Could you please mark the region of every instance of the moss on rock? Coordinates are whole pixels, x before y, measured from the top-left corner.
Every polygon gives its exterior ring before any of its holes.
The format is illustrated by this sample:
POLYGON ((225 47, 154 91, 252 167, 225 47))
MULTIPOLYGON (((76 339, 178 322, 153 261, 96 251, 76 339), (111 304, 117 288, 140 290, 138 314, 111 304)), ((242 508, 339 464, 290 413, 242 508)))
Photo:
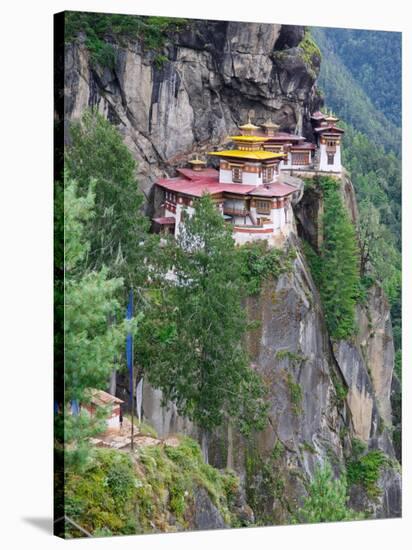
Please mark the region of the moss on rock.
MULTIPOLYGON (((167 442, 138 448, 134 458, 129 453, 112 449, 93 449, 86 469, 80 474, 72 470, 66 472, 65 499, 65 513, 88 531, 97 536, 158 532, 167 532, 191 529, 196 529, 195 501, 199 491, 209 500, 208 507, 214 510, 214 517, 219 517, 221 523, 228 527, 239 525, 234 508, 239 486, 239 478, 232 471, 220 471, 205 463, 199 445, 192 439, 186 437, 179 439, 178 445, 168 445, 167 442)), ((81 536, 76 530, 68 526, 66 532, 68 538, 81 536)))

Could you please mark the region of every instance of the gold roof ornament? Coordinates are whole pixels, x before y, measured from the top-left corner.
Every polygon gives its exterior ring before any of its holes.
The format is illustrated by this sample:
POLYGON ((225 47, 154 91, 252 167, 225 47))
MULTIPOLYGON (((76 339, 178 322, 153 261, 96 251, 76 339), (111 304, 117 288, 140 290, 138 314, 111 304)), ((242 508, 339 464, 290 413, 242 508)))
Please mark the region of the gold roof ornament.
POLYGON ((261 126, 267 129, 270 129, 276 131, 278 130, 280 126, 272 121, 271 116, 269 119, 264 122, 261 126))
POLYGON ((333 116, 331 108, 329 111, 329 115, 325 116, 325 120, 330 123, 334 123, 340 120, 338 118, 334 116, 333 116))
POLYGON ((198 154, 196 152, 195 158, 188 161, 188 163, 192 166, 193 170, 200 170, 207 165, 205 161, 198 158, 198 154))
POLYGON ((248 121, 247 123, 240 126, 239 127, 240 130, 244 130, 249 131, 258 130, 259 128, 258 126, 254 125, 251 121, 250 116, 248 116, 248 121))

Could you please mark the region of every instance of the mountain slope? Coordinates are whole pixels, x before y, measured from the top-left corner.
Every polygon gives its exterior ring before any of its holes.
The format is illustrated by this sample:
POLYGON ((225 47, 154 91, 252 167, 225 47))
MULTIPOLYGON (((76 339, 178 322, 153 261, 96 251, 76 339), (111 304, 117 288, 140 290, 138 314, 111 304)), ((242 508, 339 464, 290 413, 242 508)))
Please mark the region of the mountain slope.
MULTIPOLYGON (((385 70, 385 64, 379 64, 380 56, 379 49, 372 54, 370 46, 368 53, 369 65, 362 64, 362 57, 359 53, 360 46, 350 48, 352 31, 344 29, 328 29, 313 27, 311 32, 322 53, 322 61, 318 84, 324 92, 328 106, 338 113, 340 117, 359 131, 363 133, 373 142, 384 147, 387 151, 392 150, 400 154, 401 132, 399 126, 393 122, 400 114, 400 109, 394 107, 392 111, 388 108, 388 117, 380 110, 379 106, 383 101, 387 107, 391 92, 384 87, 381 93, 371 90, 370 80, 368 76, 373 66, 373 71, 376 76, 374 82, 376 90, 382 87, 381 81, 385 78, 382 74, 385 70), (335 45, 332 37, 336 31, 339 36, 339 47, 335 45), (356 52, 355 58, 350 56, 356 52)), ((400 86, 394 93, 394 101, 400 105, 400 86)), ((400 67, 395 58, 394 65, 400 67)))
POLYGON ((328 48, 336 53, 378 110, 382 112, 388 120, 397 126, 401 126, 401 33, 393 32, 363 30, 330 28, 324 28, 320 30, 328 42, 328 48))

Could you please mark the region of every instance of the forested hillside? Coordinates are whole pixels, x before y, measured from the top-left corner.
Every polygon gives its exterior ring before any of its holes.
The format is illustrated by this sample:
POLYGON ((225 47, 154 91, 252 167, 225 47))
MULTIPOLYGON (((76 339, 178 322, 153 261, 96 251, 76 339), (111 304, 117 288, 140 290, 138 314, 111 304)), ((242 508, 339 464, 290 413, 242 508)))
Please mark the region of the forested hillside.
POLYGON ((399 153, 401 138, 400 124, 401 110, 401 66, 400 62, 401 52, 401 33, 387 33, 379 31, 361 31, 346 29, 324 28, 312 28, 311 32, 322 53, 322 61, 318 84, 324 93, 328 106, 333 108, 341 118, 363 133, 376 144, 384 146, 386 150, 394 150, 399 153))
POLYGON ((392 32, 330 28, 317 29, 316 35, 319 39, 321 32, 327 41, 329 50, 334 52, 353 76, 357 84, 362 88, 376 108, 384 114, 387 119, 397 126, 401 126, 401 33, 392 32))

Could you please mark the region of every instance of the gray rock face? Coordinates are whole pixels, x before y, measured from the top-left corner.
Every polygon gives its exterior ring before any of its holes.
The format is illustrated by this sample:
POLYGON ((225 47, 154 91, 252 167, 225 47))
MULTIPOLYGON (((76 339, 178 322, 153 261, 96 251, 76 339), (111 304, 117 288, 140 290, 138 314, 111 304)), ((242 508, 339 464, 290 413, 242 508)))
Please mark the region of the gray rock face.
POLYGON ((334 354, 345 381, 348 388, 347 402, 351 413, 354 436, 368 443, 371 432, 374 402, 371 382, 363 360, 357 348, 351 342, 343 341, 334 345, 334 354))
POLYGON ((205 489, 199 487, 196 491, 194 497, 194 528, 199 530, 216 529, 221 529, 227 527, 219 511, 214 505, 205 489))
POLYGON ((144 51, 140 43, 131 43, 126 47, 116 46, 117 57, 115 69, 111 70, 93 66, 88 53, 81 41, 67 46, 65 58, 65 114, 66 128, 71 120, 78 119, 86 107, 96 106, 101 113, 117 125, 138 164, 139 183, 147 195, 156 177, 172 172, 191 151, 205 152, 220 143, 251 115, 255 121, 262 122, 270 115, 284 130, 311 133, 310 112, 318 107, 320 99, 315 93, 314 83, 319 69, 319 60, 314 59, 309 68, 299 44, 303 36, 303 27, 298 27, 251 23, 192 21, 186 30, 172 35, 163 52, 167 59, 163 64, 155 63, 155 53, 144 51))

